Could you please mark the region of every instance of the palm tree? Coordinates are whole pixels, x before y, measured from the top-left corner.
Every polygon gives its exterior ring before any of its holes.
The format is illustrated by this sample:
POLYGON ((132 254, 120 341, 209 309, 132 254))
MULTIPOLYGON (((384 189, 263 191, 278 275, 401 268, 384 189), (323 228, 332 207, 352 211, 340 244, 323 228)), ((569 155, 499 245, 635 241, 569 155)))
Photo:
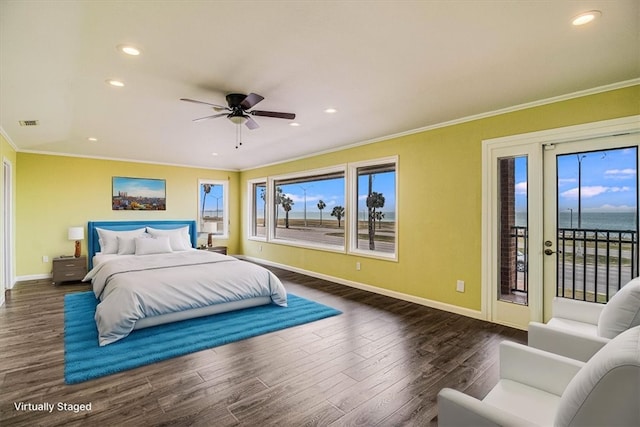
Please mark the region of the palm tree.
POLYGON ((366 200, 366 204, 368 208, 368 223, 369 245, 369 250, 375 250, 375 229, 376 209, 384 207, 385 199, 382 193, 374 192, 370 192, 366 200))
POLYGON ((287 196, 282 196, 281 201, 282 207, 285 212, 285 228, 289 229, 289 213, 292 208, 294 204, 293 200, 287 196))
POLYGON ((335 206, 331 212, 331 216, 333 216, 337 218, 338 222, 338 226, 340 229, 341 223, 341 218, 343 218, 345 214, 345 210, 344 207, 340 206, 335 206))
POLYGON ((263 226, 266 226, 266 188, 262 187, 260 191, 260 197, 263 201, 263 226))
POLYGON ((325 202, 323 200, 319 200, 317 206, 320 212, 320 224, 322 227, 322 211, 326 206, 325 202))
POLYGON ((204 216, 205 206, 206 196, 211 192, 212 186, 211 184, 202 184, 202 188, 204 192, 204 194, 202 202, 201 221, 202 222, 201 226, 203 229, 204 225, 204 216))
POLYGON ((381 228, 381 222, 385 215, 382 211, 377 211, 374 217, 377 222, 378 222, 378 226, 377 227, 379 231, 381 228))
POLYGON ((276 191, 274 199, 275 207, 276 207, 275 214, 275 223, 277 227, 278 221, 278 205, 282 204, 282 201, 284 196, 282 188, 278 186, 277 188, 276 186, 276 191))

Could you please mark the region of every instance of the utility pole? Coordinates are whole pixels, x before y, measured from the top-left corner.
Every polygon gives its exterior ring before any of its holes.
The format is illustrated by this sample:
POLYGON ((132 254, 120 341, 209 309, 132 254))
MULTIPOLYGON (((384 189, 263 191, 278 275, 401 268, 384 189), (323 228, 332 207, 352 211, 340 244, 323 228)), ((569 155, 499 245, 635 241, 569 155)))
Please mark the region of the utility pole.
POLYGON ((581 216, 582 212, 581 205, 581 176, 582 164, 582 160, 588 156, 584 155, 581 155, 577 154, 578 164, 578 229, 582 229, 581 216))
POLYGON ((307 208, 306 193, 307 189, 309 189, 313 187, 313 185, 306 187, 304 187, 300 185, 297 186, 303 189, 304 205, 303 207, 304 211, 304 225, 306 228, 307 224, 307 208))

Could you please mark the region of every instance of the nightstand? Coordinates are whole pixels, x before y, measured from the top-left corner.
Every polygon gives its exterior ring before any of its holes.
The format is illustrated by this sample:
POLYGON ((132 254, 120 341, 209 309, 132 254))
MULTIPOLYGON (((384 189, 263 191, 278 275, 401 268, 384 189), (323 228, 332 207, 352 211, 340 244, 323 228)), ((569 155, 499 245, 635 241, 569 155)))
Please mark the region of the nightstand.
POLYGON ((227 247, 225 246, 215 246, 211 247, 207 247, 199 248, 201 250, 205 250, 218 253, 225 255, 227 255, 227 247))
POLYGON ((68 281, 80 281, 87 275, 87 261, 86 256, 81 256, 77 258, 73 257, 58 257, 53 259, 52 275, 54 284, 59 284, 68 281))

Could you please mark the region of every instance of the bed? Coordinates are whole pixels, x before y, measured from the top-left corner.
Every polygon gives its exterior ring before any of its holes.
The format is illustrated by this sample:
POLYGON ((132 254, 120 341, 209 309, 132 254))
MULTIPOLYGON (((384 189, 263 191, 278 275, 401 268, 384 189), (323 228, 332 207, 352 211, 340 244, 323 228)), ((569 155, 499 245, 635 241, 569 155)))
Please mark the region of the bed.
POLYGON ((274 303, 281 306, 287 306, 287 296, 283 285, 275 275, 263 267, 214 252, 197 249, 197 234, 195 221, 168 220, 164 221, 92 221, 88 223, 89 271, 83 281, 91 281, 94 294, 100 301, 96 309, 95 319, 101 347, 124 338, 134 330, 192 318, 274 303))

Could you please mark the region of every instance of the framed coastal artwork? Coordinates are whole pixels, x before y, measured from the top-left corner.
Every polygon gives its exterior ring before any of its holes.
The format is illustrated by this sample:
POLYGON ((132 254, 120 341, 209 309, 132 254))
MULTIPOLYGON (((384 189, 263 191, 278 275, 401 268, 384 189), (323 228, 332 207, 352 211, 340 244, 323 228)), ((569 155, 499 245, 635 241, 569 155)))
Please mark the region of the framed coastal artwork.
POLYGON ((112 177, 112 210, 166 210, 166 181, 163 179, 138 178, 129 177, 112 177))

